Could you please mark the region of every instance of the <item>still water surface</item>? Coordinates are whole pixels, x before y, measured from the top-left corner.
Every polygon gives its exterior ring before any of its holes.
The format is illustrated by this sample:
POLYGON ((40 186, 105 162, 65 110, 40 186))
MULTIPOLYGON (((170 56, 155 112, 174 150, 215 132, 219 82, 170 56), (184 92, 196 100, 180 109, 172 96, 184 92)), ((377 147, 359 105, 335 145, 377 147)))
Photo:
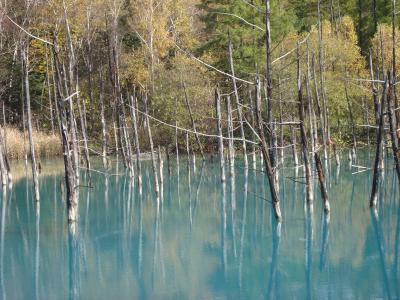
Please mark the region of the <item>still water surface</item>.
MULTIPOLYGON (((60 183, 64 180, 61 169, 51 167, 61 162, 46 162, 51 171, 43 172, 40 179, 41 206, 33 203, 31 180, 22 175, 17 178, 11 190, 3 193, 1 200, 0 277, 0 299, 279 299, 400 299, 399 261, 400 247, 400 214, 398 181, 392 169, 386 168, 379 198, 379 209, 377 215, 371 214, 368 206, 372 171, 353 174, 357 169, 350 169, 348 161, 343 159, 340 171, 332 162, 328 179, 331 208, 330 219, 324 217, 318 187, 315 183, 316 197, 312 210, 304 206, 305 194, 301 168, 296 171, 288 160, 280 171, 280 191, 284 221, 280 229, 276 227, 270 207, 267 181, 263 173, 252 170, 246 172, 237 160, 234 176, 228 178, 225 186, 220 183, 218 161, 210 159, 203 163, 199 160, 187 170, 187 160, 181 159, 179 173, 175 161, 171 162, 171 175, 164 162, 163 196, 158 203, 154 193, 151 163, 143 162, 143 185, 141 193, 136 181, 131 181, 128 176, 108 176, 92 172, 92 188, 82 187, 80 191, 79 220, 74 235, 68 227, 60 183)), ((359 155, 357 164, 371 166, 374 157, 365 152, 359 155)), ((112 168, 111 173, 122 173, 122 166, 112 168)), ((88 185, 82 172, 82 185, 88 185)))

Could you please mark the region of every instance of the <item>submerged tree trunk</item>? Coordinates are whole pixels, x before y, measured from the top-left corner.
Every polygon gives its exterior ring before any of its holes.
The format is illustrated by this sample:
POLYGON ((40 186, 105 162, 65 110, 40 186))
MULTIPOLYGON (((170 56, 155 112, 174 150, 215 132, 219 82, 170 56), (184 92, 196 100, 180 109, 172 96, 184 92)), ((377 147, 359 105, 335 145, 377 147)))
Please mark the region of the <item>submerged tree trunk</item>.
MULTIPOLYGON (((72 114, 68 109, 71 106, 66 106, 65 102, 70 100, 65 97, 69 90, 63 87, 66 87, 66 78, 64 79, 60 70, 60 64, 58 54, 57 38, 55 35, 54 42, 55 44, 53 50, 55 78, 54 83, 56 87, 59 118, 59 123, 64 163, 66 188, 67 192, 67 199, 68 221, 70 223, 76 222, 78 217, 78 200, 79 195, 78 190, 78 178, 76 177, 77 171, 73 168, 76 166, 73 161, 75 156, 74 150, 75 152, 77 148, 72 145, 77 142, 72 136, 72 140, 70 140, 69 126, 73 131, 74 122, 74 118, 72 114), (64 86, 62 83, 64 81, 64 86)), ((71 98, 72 94, 66 97, 71 98)))
POLYGON ((183 83, 183 86, 186 104, 187 108, 189 112, 193 130, 195 133, 196 140, 199 147, 199 150, 202 156, 203 160, 205 159, 204 153, 203 151, 203 147, 201 143, 200 138, 197 132, 196 125, 194 119, 193 114, 190 103, 188 97, 186 85, 187 84, 183 83))
POLYGON ((104 84, 103 80, 102 71, 100 71, 100 90, 99 97, 101 108, 101 113, 100 111, 101 116, 102 134, 102 154, 103 168, 107 168, 108 163, 107 162, 107 128, 105 116, 104 95, 104 84))
POLYGON ((310 85, 310 59, 309 55, 308 44, 307 45, 307 60, 306 81, 306 89, 308 105, 308 112, 310 131, 311 151, 313 154, 315 151, 315 134, 316 128, 314 128, 314 124, 313 119, 314 121, 313 114, 314 110, 313 106, 313 102, 311 94, 310 85))
POLYGON ((4 143, 2 137, 0 133, 0 162, 1 180, 3 186, 7 185, 8 175, 5 158, 4 143))
POLYGON ((270 143, 271 149, 269 149, 271 162, 273 169, 277 167, 276 149, 274 146, 276 143, 276 133, 272 125, 273 118, 272 113, 272 60, 271 39, 270 16, 271 12, 270 11, 270 0, 265 0, 266 11, 265 14, 266 28, 265 32, 266 32, 265 38, 266 42, 266 79, 265 84, 266 88, 267 120, 270 132, 270 143))
POLYGON ((257 85, 256 112, 257 122, 259 134, 261 141, 261 149, 265 166, 270 187, 271 196, 272 200, 272 204, 276 220, 279 222, 283 219, 281 214, 279 195, 277 190, 274 172, 269 154, 269 148, 265 138, 264 128, 263 121, 261 113, 261 99, 260 86, 260 82, 257 78, 257 85))
POLYGON ((178 134, 178 121, 177 108, 178 110, 177 104, 178 106, 177 98, 175 98, 175 143, 176 159, 178 174, 179 176, 179 151, 178 134))
POLYGON ((368 104, 365 100, 365 97, 363 97, 363 101, 362 104, 364 111, 364 122, 367 127, 366 130, 367 138, 367 142, 368 148, 370 145, 370 130, 369 125, 370 127, 369 120, 369 109, 368 104))
POLYGON ((218 89, 216 89, 215 92, 215 105, 217 121, 217 130, 219 138, 218 141, 218 149, 220 158, 220 162, 221 182, 225 182, 226 178, 225 173, 225 166, 224 149, 222 132, 221 117, 221 107, 220 94, 218 89))
MULTIPOLYGON (((68 68, 68 72, 69 86, 66 77, 64 82, 66 93, 70 95, 68 95, 69 110, 68 112, 70 120, 70 128, 72 140, 73 156, 73 162, 76 181, 76 184, 79 185, 79 176, 80 178, 79 169, 80 164, 79 159, 79 147, 77 137, 77 128, 72 95, 76 92, 80 92, 73 89, 75 88, 74 84, 75 80, 74 71, 76 67, 76 61, 75 54, 71 32, 68 18, 67 13, 67 9, 64 0, 63 1, 64 17, 65 25, 67 36, 67 44, 68 68)), ((65 75, 67 73, 63 70, 65 75)), ((64 63, 63 66, 64 69, 64 63)))
POLYGON ((34 191, 34 198, 36 202, 40 201, 39 184, 39 177, 38 170, 35 153, 35 147, 33 137, 32 119, 31 106, 30 94, 29 75, 29 62, 27 50, 27 46, 23 45, 21 49, 22 60, 23 64, 24 76, 25 95, 25 99, 27 114, 27 120, 29 140, 30 150, 30 155, 32 171, 34 191))
POLYGON ((153 172, 154 174, 154 181, 156 197, 158 198, 160 196, 159 185, 158 177, 157 164, 154 151, 154 147, 151 129, 148 112, 148 105, 147 92, 144 96, 146 113, 146 122, 148 135, 149 139, 151 155, 153 172))
MULTIPOLYGON (((251 115, 251 124, 253 128, 256 128, 255 122, 255 115, 254 102, 253 98, 251 94, 251 89, 249 89, 249 96, 251 115)), ((256 145, 254 144, 252 144, 252 158, 253 168, 254 170, 257 168, 256 149, 256 145)), ((253 133, 253 138, 254 140, 256 136, 254 132, 253 133)))
POLYGON ((239 124, 240 128, 242 142, 242 146, 244 163, 244 167, 248 169, 248 162, 246 144, 244 128, 243 124, 242 111, 242 107, 240 101, 239 95, 236 82, 235 71, 233 59, 233 46, 231 40, 229 43, 229 50, 230 64, 232 76, 232 80, 233 84, 236 103, 236 107, 238 119, 239 124))
POLYGON ((374 76, 373 67, 372 54, 372 50, 370 50, 369 59, 370 77, 371 81, 372 93, 374 106, 375 120, 375 124, 378 125, 379 123, 379 114, 380 116, 379 108, 378 91, 374 80, 375 80, 374 76))
POLYGON ((357 144, 355 131, 355 127, 353 111, 351 101, 348 94, 347 83, 345 85, 345 93, 348 107, 349 117, 349 121, 351 129, 352 138, 353 144, 353 152, 354 150, 354 153, 357 148, 357 144))
POLYGON ((315 57, 313 54, 312 61, 312 66, 313 78, 315 95, 317 104, 317 108, 320 121, 320 125, 322 141, 325 161, 328 157, 327 150, 327 143, 325 127, 325 122, 322 111, 321 107, 319 94, 317 81, 316 74, 315 57))
MULTIPOLYGON (((323 129, 325 133, 325 138, 324 142, 326 146, 330 139, 330 135, 329 120, 327 100, 325 85, 325 81, 324 74, 325 70, 324 61, 324 55, 322 27, 321 4, 321 0, 318 0, 317 6, 318 24, 318 43, 319 65, 319 69, 320 83, 321 93, 323 108, 324 128, 323 129)), ((329 159, 327 155, 325 159, 329 159)))
POLYGON ((313 202, 313 184, 312 180, 311 167, 308 154, 307 137, 305 127, 305 121, 304 102, 302 94, 302 87, 301 76, 300 61, 299 46, 298 44, 297 53, 297 80, 298 102, 300 125, 301 141, 302 145, 303 159, 305 168, 306 182, 307 200, 308 204, 313 202))
MULTIPOLYGON (((297 150, 297 142, 295 130, 293 126, 291 125, 289 125, 290 136, 290 140, 291 144, 292 154, 295 166, 298 166, 299 164, 297 150)), ((291 119, 292 120, 293 120, 292 116, 291 119)))
MULTIPOLYGON (((77 97, 77 103, 79 116, 80 120, 81 130, 84 146, 84 157, 86 168, 86 173, 89 179, 89 182, 91 182, 91 168, 88 145, 88 141, 87 130, 84 113, 82 110, 81 99, 78 92, 77 97)), ((78 91, 79 91, 78 80, 77 78, 76 87, 76 91, 78 91)))
MULTIPOLYGON (((129 169, 130 175, 132 178, 134 175, 133 158, 132 145, 130 139, 129 133, 127 129, 125 103, 123 98, 121 94, 120 101, 120 110, 121 114, 120 115, 120 122, 122 126, 122 132, 123 136, 122 137, 124 142, 126 146, 126 162, 129 169)), ((128 102, 129 100, 129 94, 128 96, 128 102)))
POLYGON ((132 124, 134 133, 136 150, 136 159, 137 175, 141 183, 141 171, 140 152, 140 147, 138 131, 138 127, 136 114, 135 107, 135 100, 133 96, 131 96, 131 102, 130 107, 131 105, 131 110, 132 124))
POLYGON ((324 209, 325 213, 329 213, 330 211, 330 205, 327 190, 326 186, 325 177, 322 164, 319 156, 318 153, 316 153, 314 154, 316 166, 317 169, 320 186, 321 193, 324 205, 324 209))
POLYGON ((388 81, 389 80, 385 79, 383 94, 381 101, 380 114, 378 133, 377 137, 376 150, 376 155, 374 165, 374 171, 373 178, 371 195, 370 200, 370 207, 376 207, 377 203, 378 190, 379 182, 379 166, 381 159, 382 153, 383 151, 382 146, 384 131, 384 110, 385 104, 387 100, 388 88, 388 81))
POLYGON ((50 79, 49 62, 47 46, 45 51, 46 61, 46 82, 48 91, 48 97, 49 107, 51 126, 51 131, 54 136, 55 133, 54 116, 53 105, 51 87, 50 83, 50 79))
MULTIPOLYGON (((393 87, 392 85, 394 103, 396 108, 399 108, 399 105, 396 92, 396 78, 397 74, 396 69, 396 20, 396 14, 398 14, 398 12, 396 12, 396 0, 392 0, 392 63, 393 83, 393 87)), ((396 111, 395 112, 395 123, 396 125, 397 138, 400 139, 400 131, 397 131, 397 130, 400 126, 400 111, 398 110, 396 111)))
POLYGON ((228 154, 230 174, 232 177, 234 170, 234 158, 235 160, 234 146, 233 137, 234 137, 233 133, 233 129, 232 110, 230 97, 229 94, 226 98, 227 117, 228 123, 228 139, 229 137, 228 144, 228 154))
POLYGON ((393 112, 392 100, 394 97, 395 90, 394 89, 394 82, 393 75, 392 73, 389 82, 389 93, 387 99, 387 110, 389 118, 390 132, 392 148, 395 165, 397 176, 400 185, 400 157, 399 146, 396 134, 396 121, 394 111, 393 112))

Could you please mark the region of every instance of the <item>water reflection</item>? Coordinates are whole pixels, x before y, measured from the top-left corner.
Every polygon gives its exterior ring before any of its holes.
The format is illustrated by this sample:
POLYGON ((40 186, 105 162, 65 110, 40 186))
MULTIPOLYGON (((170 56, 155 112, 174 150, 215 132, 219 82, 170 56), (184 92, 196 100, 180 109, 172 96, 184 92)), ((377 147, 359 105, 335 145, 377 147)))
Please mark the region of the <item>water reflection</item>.
POLYGON ((220 233, 221 239, 220 243, 221 245, 221 263, 223 270, 223 278, 226 279, 227 265, 227 233, 226 235, 227 227, 227 223, 226 192, 226 185, 224 181, 221 186, 221 209, 220 207, 221 215, 221 222, 220 220, 221 226, 221 235, 220 233))
POLYGON ((7 194, 7 188, 3 187, 2 189, 1 214, 1 219, 0 246, 0 287, 1 291, 2 299, 7 299, 6 294, 4 280, 4 252, 6 244, 5 243, 5 231, 6 219, 7 201, 8 203, 7 194))
POLYGON ((314 230, 314 211, 313 204, 305 204, 305 256, 306 290, 306 299, 313 299, 312 282, 312 276, 313 252, 314 230))
POLYGON ((239 260, 238 281, 239 289, 240 293, 242 293, 243 279, 243 256, 244 246, 245 234, 247 218, 247 211, 248 189, 248 169, 245 169, 244 182, 243 201, 242 216, 241 221, 242 225, 241 226, 240 241, 239 260))
MULTIPOLYGON (((31 179, 16 181, 11 191, 2 190, 0 213, 0 299, 7 299, 172 299, 328 299, 342 299, 399 298, 399 265, 400 219, 399 190, 394 171, 387 169, 381 191, 378 214, 371 213, 368 207, 370 172, 354 174, 344 164, 337 179, 336 163, 331 166, 330 177, 331 215, 326 216, 323 211, 322 201, 317 187, 313 207, 305 205, 304 185, 299 182, 304 172, 302 168, 295 168, 288 158, 280 171, 280 192, 284 221, 279 228, 275 223, 271 208, 268 184, 264 173, 240 168, 243 164, 237 156, 233 175, 221 185, 218 160, 197 161, 196 170, 182 163, 178 174, 175 161, 171 160, 171 176, 164 170, 163 192, 158 200, 155 196, 153 174, 150 161, 142 162, 142 180, 132 180, 127 176, 106 176, 102 174, 92 174, 93 188, 81 188, 78 223, 67 226, 65 201, 61 196, 62 175, 51 174, 42 176, 40 189, 43 197, 39 207, 31 200, 31 179)), ((367 154, 359 150, 357 159, 359 164, 368 165, 367 154)), ((117 174, 115 163, 110 174, 117 174)))
POLYGON ((389 275, 387 269, 386 259, 385 254, 386 252, 384 244, 384 238, 381 226, 379 222, 379 218, 377 209, 372 209, 371 211, 371 215, 372 223, 377 244, 377 247, 379 251, 379 263, 382 274, 383 282, 384 289, 388 299, 394 299, 392 296, 389 280, 389 275))
POLYGON ((69 277, 69 299, 72 300, 79 299, 80 293, 80 279, 79 256, 79 239, 78 226, 76 222, 75 222, 68 225, 68 245, 69 277))
POLYGON ((281 234, 280 232, 281 230, 281 223, 277 223, 274 221, 272 221, 272 249, 271 262, 269 278, 268 287, 266 297, 266 299, 275 299, 279 298, 278 289, 277 278, 278 266, 279 250, 281 234))
POLYGON ((39 294, 39 284, 40 272, 39 274, 40 268, 40 202, 36 202, 38 203, 35 203, 36 213, 36 237, 35 258, 35 272, 34 270, 35 278, 35 295, 36 299, 40 299, 39 294))
POLYGON ((324 212, 322 219, 322 236, 321 245, 320 260, 319 269, 321 273, 325 270, 328 256, 329 235, 329 230, 330 214, 325 214, 324 212))

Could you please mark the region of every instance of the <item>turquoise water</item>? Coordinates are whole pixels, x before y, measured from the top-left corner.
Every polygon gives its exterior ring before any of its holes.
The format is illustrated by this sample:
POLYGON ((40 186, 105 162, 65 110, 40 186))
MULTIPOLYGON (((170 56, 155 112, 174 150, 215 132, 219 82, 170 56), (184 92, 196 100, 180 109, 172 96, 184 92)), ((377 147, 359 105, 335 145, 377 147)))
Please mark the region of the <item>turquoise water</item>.
MULTIPOLYGON (((379 198, 379 209, 375 216, 368 207, 372 171, 353 174, 346 158, 338 171, 333 161, 329 169, 328 183, 331 206, 330 219, 324 217, 318 186, 315 186, 316 198, 312 209, 304 207, 305 194, 301 168, 296 171, 288 160, 280 171, 280 184, 281 205, 284 221, 280 228, 276 226, 270 207, 267 181, 263 173, 253 170, 245 171, 240 160, 236 161, 235 173, 223 186, 220 182, 218 161, 214 158, 203 163, 198 160, 188 171, 186 159, 181 160, 178 174, 175 161, 171 161, 171 176, 165 161, 162 197, 158 203, 153 188, 152 168, 149 162, 143 163, 143 186, 141 194, 135 181, 131 181, 128 176, 107 176, 96 172, 92 172, 92 187, 80 187, 79 221, 73 232, 68 227, 60 183, 64 179, 60 170, 43 172, 40 179, 41 202, 39 207, 33 202, 31 181, 20 175, 10 190, 3 192, 1 201, 0 282, 0 299, 279 299, 400 299, 399 261, 400 245, 400 214, 398 181, 391 167, 385 170, 379 198)), ((371 166, 373 158, 365 152, 359 154, 357 165, 371 166)), ((122 173, 122 166, 113 169, 110 173, 122 173)), ((82 172, 82 185, 88 185, 82 172)))

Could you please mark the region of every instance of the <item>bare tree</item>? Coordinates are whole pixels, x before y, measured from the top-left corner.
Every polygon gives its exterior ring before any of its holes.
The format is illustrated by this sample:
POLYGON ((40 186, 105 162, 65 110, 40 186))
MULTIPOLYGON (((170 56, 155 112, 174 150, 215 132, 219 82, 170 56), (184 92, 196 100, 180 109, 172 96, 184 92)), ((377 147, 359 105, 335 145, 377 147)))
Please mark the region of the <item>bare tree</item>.
POLYGON ((23 43, 21 47, 21 53, 23 65, 24 77, 24 83, 25 91, 24 93, 25 97, 25 101, 27 116, 28 133, 29 139, 30 152, 30 156, 32 171, 34 190, 34 198, 36 202, 40 201, 39 184, 39 179, 38 168, 36 160, 35 152, 35 148, 33 136, 32 120, 31 105, 30 93, 29 76, 29 66, 28 51, 26 43, 23 43))

